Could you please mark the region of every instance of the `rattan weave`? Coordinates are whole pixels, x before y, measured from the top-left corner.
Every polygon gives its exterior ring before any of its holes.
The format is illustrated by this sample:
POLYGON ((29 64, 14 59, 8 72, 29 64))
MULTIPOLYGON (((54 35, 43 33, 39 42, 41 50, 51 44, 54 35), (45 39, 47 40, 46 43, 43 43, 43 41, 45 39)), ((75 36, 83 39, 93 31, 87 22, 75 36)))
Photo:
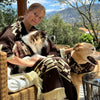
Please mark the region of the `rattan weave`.
POLYGON ((26 89, 24 89, 18 92, 11 94, 9 94, 9 100, 37 100, 36 97, 36 92, 37 90, 35 86, 31 86, 33 87, 30 87, 26 89))
POLYGON ((37 91, 37 90, 35 86, 30 87, 26 89, 24 89, 18 92, 10 94, 8 94, 8 90, 7 77, 7 54, 4 52, 0 51, 0 100, 37 100, 36 96, 37 94, 36 95, 37 91))
POLYGON ((7 81, 7 54, 4 52, 0 51, 0 100, 8 100, 8 96, 7 93, 8 95, 7 81))

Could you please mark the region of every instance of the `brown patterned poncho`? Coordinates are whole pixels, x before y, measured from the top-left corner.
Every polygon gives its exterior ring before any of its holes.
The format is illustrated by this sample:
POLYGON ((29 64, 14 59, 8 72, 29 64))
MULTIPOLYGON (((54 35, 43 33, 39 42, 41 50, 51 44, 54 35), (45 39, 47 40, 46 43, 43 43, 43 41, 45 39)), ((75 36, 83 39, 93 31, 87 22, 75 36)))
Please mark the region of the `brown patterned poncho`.
POLYGON ((58 52, 54 44, 49 40, 48 41, 48 45, 49 43, 48 47, 44 48, 43 47, 42 54, 43 55, 48 57, 44 59, 40 59, 33 67, 34 68, 27 68, 27 71, 29 71, 33 70, 37 72, 39 76, 43 79, 43 89, 42 98, 45 100, 52 100, 56 99, 57 100, 61 100, 65 98, 69 99, 70 100, 77 100, 77 95, 76 90, 71 81, 70 71, 70 67, 69 66, 65 60, 63 58, 59 57, 60 55, 59 50, 58 52))
MULTIPOLYGON (((71 81, 70 71, 70 67, 69 66, 63 58, 57 57, 50 57, 48 56, 47 58, 39 60, 35 65, 35 68, 33 65, 33 69, 31 68, 32 71, 34 69, 43 80, 43 89, 42 93, 43 91, 42 96, 43 100, 52 100, 54 99, 58 100, 62 100, 62 98, 65 99, 63 98, 68 98, 70 100, 77 100, 77 95, 76 90, 73 85, 71 81)), ((26 69, 29 70, 30 70, 30 68, 26 69)))
MULTIPOLYGON (((70 100, 77 100, 77 95, 76 90, 71 81, 70 72, 70 68, 66 62, 65 60, 60 57, 60 53, 56 48, 54 44, 48 39, 48 47, 44 47, 42 50, 41 56, 42 55, 44 56, 53 55, 53 57, 50 57, 50 56, 44 59, 41 59, 38 61, 36 63, 32 68, 28 68, 27 67, 26 72, 32 71, 33 70, 37 72, 39 76, 43 79, 43 88, 41 98, 43 98, 45 100, 55 100, 53 99, 60 100, 64 100, 62 99, 66 98, 70 100)), ((6 28, 3 32, 0 37, 0 44, 3 44, 3 46, 2 50, 8 53, 7 54, 8 59, 10 59, 16 55, 13 52, 15 42, 20 40, 20 38, 24 35, 28 34, 23 23, 23 22, 18 21, 12 25, 6 28)), ((10 65, 16 72, 16 66, 11 64, 10 65)), ((30 55, 33 55, 32 51, 30 55)), ((26 54, 22 54, 25 56, 26 56, 26 54)), ((34 30, 34 27, 33 28, 34 30)))

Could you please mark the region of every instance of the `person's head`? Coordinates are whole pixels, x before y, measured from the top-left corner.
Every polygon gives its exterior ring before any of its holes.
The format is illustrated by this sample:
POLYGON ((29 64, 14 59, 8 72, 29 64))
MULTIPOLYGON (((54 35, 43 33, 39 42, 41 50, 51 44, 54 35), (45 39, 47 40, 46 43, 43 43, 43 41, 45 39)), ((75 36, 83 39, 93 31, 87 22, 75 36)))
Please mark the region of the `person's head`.
POLYGON ((31 4, 33 5, 29 5, 31 6, 27 9, 26 14, 24 19, 26 20, 24 21, 28 21, 26 22, 32 26, 39 24, 44 16, 45 16, 45 10, 44 6, 40 5, 42 4, 36 3, 31 4))

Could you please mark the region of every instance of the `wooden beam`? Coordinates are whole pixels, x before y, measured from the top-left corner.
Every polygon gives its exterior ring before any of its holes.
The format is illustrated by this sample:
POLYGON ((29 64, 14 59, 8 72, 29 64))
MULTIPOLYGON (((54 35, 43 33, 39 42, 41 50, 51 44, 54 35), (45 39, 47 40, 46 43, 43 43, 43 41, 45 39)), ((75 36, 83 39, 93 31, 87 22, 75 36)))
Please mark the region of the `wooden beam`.
POLYGON ((27 0, 17 0, 17 8, 18 18, 20 16, 24 16, 27 8, 27 0))

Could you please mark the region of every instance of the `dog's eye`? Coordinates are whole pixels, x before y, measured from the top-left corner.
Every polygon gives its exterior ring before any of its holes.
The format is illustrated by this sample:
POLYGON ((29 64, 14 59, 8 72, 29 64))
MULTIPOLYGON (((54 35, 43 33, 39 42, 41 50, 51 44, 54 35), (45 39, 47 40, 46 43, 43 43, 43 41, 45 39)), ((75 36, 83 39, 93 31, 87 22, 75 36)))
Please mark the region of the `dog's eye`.
POLYGON ((36 38, 36 42, 38 39, 39 38, 36 38))
POLYGON ((46 36, 42 36, 41 38, 46 38, 46 36))
POLYGON ((94 51, 96 49, 93 48, 92 50, 94 51))
POLYGON ((44 37, 41 37, 42 40, 44 37))
POLYGON ((45 40, 45 37, 41 37, 41 40, 45 40))

